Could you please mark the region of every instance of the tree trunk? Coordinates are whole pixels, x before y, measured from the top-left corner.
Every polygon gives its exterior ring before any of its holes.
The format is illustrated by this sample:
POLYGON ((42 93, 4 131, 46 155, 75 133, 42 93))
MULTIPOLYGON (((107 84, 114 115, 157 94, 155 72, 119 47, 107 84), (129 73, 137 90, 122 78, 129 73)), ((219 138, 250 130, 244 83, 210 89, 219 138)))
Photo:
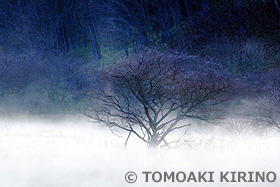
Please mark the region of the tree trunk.
POLYGON ((89 29, 90 38, 91 42, 92 52, 96 60, 98 60, 102 57, 99 44, 97 40, 97 38, 95 32, 97 32, 93 30, 91 26, 88 27, 89 29))
POLYGON ((273 0, 275 6, 280 16, 280 8, 278 3, 277 0, 273 0))
POLYGON ((273 0, 274 2, 274 4, 279 14, 279 28, 280 26, 280 8, 278 3, 277 0, 273 0))
POLYGON ((159 142, 156 140, 152 141, 150 141, 147 145, 148 148, 152 148, 153 149, 158 147, 159 146, 159 142))
POLYGON ((147 145, 148 148, 157 148, 159 146, 160 142, 159 141, 158 134, 156 133, 154 133, 151 138, 147 145))
MULTIPOLYGON (((125 53, 128 58, 129 55, 127 43, 126 34, 124 33, 124 42, 125 53)), ((123 30, 123 32, 126 32, 124 30, 123 30)))
POLYGON ((243 14, 243 4, 242 6, 243 0, 238 0, 237 5, 237 20, 238 34, 239 36, 243 36, 246 32, 245 25, 244 27, 243 14))

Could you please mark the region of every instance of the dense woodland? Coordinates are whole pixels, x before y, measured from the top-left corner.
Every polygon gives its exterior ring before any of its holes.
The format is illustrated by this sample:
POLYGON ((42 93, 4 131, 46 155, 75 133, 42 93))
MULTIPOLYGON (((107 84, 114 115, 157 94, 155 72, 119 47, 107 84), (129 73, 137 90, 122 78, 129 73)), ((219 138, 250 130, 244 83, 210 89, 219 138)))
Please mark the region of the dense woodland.
MULTIPOLYGON (((251 103, 263 106, 260 110, 247 113, 259 117, 258 121, 262 121, 279 126, 279 103, 280 27, 280 2, 276 0, 151 0, 49 0, 42 1, 35 0, 0 0, 0 95, 1 113, 8 114, 21 112, 26 113, 41 113, 45 114, 54 113, 76 112, 93 102, 90 94, 103 90, 108 91, 102 93, 109 93, 127 89, 127 87, 119 87, 119 83, 111 86, 116 80, 100 76, 103 72, 119 72, 119 69, 134 77, 131 82, 137 86, 141 83, 139 76, 149 79, 149 72, 142 72, 141 68, 132 68, 127 61, 139 63, 139 59, 145 61, 162 62, 161 58, 154 60, 159 56, 170 60, 170 64, 181 59, 182 64, 186 64, 187 59, 193 59, 185 66, 179 66, 184 70, 191 65, 194 75, 198 72, 197 77, 204 76, 205 80, 192 77, 192 81, 204 82, 210 80, 214 81, 213 76, 207 78, 209 72, 214 72, 215 76, 224 75, 221 79, 223 83, 235 82, 238 88, 231 92, 231 97, 235 96, 235 104, 241 102, 241 98, 249 98, 251 103), (210 71, 204 75, 206 69, 210 71)), ((237 108, 233 103, 226 108, 237 108)), ((198 85, 192 82, 193 88, 198 85)), ((185 87, 190 85, 177 85, 185 87)), ((153 94, 159 93, 157 89, 153 94)), ((158 72, 159 77, 163 72, 158 72)), ((204 87, 210 88, 208 84, 204 87)))

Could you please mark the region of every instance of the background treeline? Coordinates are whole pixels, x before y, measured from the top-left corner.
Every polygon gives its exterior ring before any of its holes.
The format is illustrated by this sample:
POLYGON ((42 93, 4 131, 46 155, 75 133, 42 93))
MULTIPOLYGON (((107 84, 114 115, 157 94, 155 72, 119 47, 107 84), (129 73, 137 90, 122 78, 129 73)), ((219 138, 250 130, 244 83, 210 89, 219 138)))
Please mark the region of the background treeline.
POLYGON ((43 1, 35 0, 0 0, 0 97, 3 111, 9 113, 16 110, 35 112, 72 111, 77 103, 85 103, 84 92, 89 89, 96 89, 94 73, 97 69, 104 68, 120 62, 122 58, 137 54, 148 48, 156 48, 160 50, 170 50, 183 54, 193 55, 219 62, 234 76, 258 77, 266 72, 279 67, 280 55, 280 9, 278 0, 147 0, 47 0, 43 1))

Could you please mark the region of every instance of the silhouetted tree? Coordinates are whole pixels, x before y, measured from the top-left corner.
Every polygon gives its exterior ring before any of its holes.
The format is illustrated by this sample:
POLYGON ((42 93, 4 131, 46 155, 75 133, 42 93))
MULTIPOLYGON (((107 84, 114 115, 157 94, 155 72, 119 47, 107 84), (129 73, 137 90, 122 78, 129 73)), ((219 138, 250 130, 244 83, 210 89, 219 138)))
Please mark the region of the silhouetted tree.
POLYGON ((105 82, 109 85, 109 90, 108 87, 99 92, 94 92, 93 97, 96 98, 94 107, 83 113, 95 121, 107 126, 112 129, 118 128, 128 132, 134 134, 143 141, 147 143, 149 147, 156 147, 163 142, 167 144, 166 137, 172 132, 176 130, 185 128, 190 125, 186 119, 212 120, 218 118, 224 112, 222 108, 222 102, 228 99, 228 94, 233 86, 233 82, 229 81, 225 75, 221 74, 214 68, 192 57, 187 57, 183 55, 176 55, 168 53, 161 53, 154 51, 150 51, 140 54, 133 58, 125 60, 122 64, 106 73, 102 77, 105 82))

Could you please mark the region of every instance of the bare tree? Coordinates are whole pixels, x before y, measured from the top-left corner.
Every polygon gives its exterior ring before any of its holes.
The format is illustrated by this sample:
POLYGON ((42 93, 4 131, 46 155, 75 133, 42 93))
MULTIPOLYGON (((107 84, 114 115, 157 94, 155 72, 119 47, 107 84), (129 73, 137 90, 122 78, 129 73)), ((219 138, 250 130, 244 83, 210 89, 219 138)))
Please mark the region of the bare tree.
POLYGON ((223 110, 220 104, 224 101, 228 99, 227 94, 233 85, 228 79, 221 75, 214 73, 213 69, 204 67, 194 67, 198 63, 203 64, 192 57, 186 57, 183 55, 174 55, 152 51, 148 51, 137 56, 126 60, 123 64, 103 74, 103 78, 110 86, 110 90, 108 88, 93 94, 97 100, 94 107, 83 112, 83 113, 95 121, 107 126, 112 129, 118 128, 128 132, 129 134, 134 134, 143 141, 150 147, 156 147, 162 143, 168 144, 166 140, 167 135, 176 130, 185 128, 191 125, 184 120, 189 118, 204 120, 209 120, 217 118, 217 113, 221 114, 223 110))
POLYGON ((267 74, 264 78, 266 84, 265 85, 264 84, 262 89, 264 94, 256 100, 252 108, 254 108, 253 113, 254 120, 256 124, 267 126, 270 126, 274 128, 280 132, 280 79, 279 81, 280 70, 278 69, 275 70, 267 74))

